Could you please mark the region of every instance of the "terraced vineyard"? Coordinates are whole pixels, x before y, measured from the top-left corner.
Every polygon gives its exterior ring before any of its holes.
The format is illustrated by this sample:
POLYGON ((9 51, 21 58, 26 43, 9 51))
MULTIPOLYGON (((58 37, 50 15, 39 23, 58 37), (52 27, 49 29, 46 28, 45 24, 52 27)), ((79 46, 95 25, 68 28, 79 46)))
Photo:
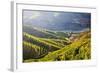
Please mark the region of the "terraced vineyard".
POLYGON ((60 33, 62 32, 55 32, 48 30, 42 30, 34 28, 28 26, 24 26, 23 33, 23 62, 34 62, 49 61, 54 61, 69 60, 79 60, 90 59, 91 57, 91 51, 90 47, 91 49, 90 44, 91 46, 90 41, 91 43, 90 37, 91 39, 90 34, 91 36, 90 31, 84 31, 77 34, 76 33, 77 37, 74 38, 74 40, 70 39, 67 32, 66 33, 64 32, 60 33))

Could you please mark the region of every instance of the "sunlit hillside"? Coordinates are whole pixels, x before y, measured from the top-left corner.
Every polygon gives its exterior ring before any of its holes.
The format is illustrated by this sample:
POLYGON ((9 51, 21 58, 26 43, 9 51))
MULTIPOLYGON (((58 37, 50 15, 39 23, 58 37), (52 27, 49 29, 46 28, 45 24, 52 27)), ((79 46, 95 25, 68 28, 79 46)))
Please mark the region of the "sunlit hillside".
MULTIPOLYGON (((35 62, 44 61, 53 61, 68 60, 79 60, 90 59, 91 57, 91 49, 90 45, 91 47, 90 41, 91 43, 90 34, 91 36, 89 29, 88 31, 84 31, 79 33, 79 32, 75 35, 77 36, 71 36, 68 38, 66 40, 62 34, 63 39, 61 38, 53 38, 54 37, 46 38, 46 37, 44 38, 40 36, 38 38, 36 35, 28 33, 29 32, 24 32, 23 35, 23 58, 24 60, 22 61, 27 62, 33 62, 37 61, 35 62), (69 38, 72 37, 74 38, 74 40, 69 38)), ((37 34, 38 32, 39 31, 40 34, 40 32, 44 32, 45 31, 40 31, 38 30, 37 29, 37 34)), ((55 36, 59 36, 58 35, 55 34, 55 36)), ((50 33, 48 32, 50 34, 51 34, 51 30, 50 33)), ((50 36, 52 35, 47 35, 50 36)), ((52 33, 54 33, 53 31, 52 33)), ((36 29, 35 30, 36 32, 36 29)), ((61 34, 60 36, 61 37, 61 34)))

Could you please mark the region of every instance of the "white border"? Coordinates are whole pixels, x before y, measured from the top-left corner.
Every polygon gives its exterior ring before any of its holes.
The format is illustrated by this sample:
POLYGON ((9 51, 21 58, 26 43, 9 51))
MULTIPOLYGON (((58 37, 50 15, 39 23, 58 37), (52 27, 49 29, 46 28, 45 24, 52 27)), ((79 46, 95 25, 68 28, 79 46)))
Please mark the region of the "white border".
POLYGON ((24 3, 26 4, 22 3, 14 2, 13 4, 14 7, 13 12, 14 10, 13 14, 15 16, 12 18, 14 18, 13 22, 14 20, 13 25, 14 23, 13 32, 14 30, 13 35, 14 35, 13 38, 13 43, 14 43, 13 47, 12 52, 14 56, 11 58, 13 58, 12 61, 13 62, 12 65, 12 70, 25 70, 40 69, 51 69, 58 68, 73 67, 88 66, 92 66, 96 65, 97 61, 96 63, 96 49, 94 41, 95 43, 95 39, 92 37, 95 37, 95 35, 94 35, 96 31, 95 32, 96 28, 93 27, 96 27, 96 9, 92 7, 88 8, 90 7, 82 7, 66 6, 61 6, 57 5, 59 6, 49 5, 43 5, 28 3, 24 3), (91 34, 92 38, 92 41, 91 45, 92 43, 91 48, 92 46, 91 52, 92 52, 91 56, 92 56, 91 60, 86 60, 72 61, 68 61, 52 62, 39 62, 35 63, 37 62, 27 63, 22 63, 22 9, 35 10, 39 10, 54 11, 60 11, 69 12, 67 11, 72 12, 82 12, 91 13, 91 25, 92 31, 91 29, 92 35, 91 34))

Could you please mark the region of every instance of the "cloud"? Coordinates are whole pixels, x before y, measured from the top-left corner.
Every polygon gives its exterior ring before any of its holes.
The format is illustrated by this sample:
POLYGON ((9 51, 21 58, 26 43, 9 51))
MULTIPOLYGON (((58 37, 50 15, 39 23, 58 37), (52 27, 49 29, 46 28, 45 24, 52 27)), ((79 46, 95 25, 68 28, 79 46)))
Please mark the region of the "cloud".
POLYGON ((75 19, 77 18, 73 19, 73 23, 80 23, 79 19, 75 19))
POLYGON ((60 13, 55 12, 54 15, 56 17, 60 15, 60 13))
POLYGON ((40 13, 38 12, 34 12, 33 11, 32 16, 28 17, 31 19, 34 19, 40 16, 40 13))
POLYGON ((26 19, 34 19, 40 16, 40 12, 36 11, 24 11, 23 18, 26 19))

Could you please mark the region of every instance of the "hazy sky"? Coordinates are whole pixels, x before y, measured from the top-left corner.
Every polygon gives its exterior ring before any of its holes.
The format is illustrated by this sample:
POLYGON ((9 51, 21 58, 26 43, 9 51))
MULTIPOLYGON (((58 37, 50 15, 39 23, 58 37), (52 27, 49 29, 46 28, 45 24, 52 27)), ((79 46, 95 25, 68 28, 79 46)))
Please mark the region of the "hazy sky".
POLYGON ((23 10, 23 24, 28 25, 32 25, 36 27, 39 27, 48 28, 46 29, 50 28, 51 29, 52 28, 53 30, 53 26, 56 30, 56 28, 60 29, 58 28, 62 29, 66 27, 66 29, 69 29, 67 30, 72 29, 78 30, 86 28, 90 28, 91 22, 91 14, 89 13, 83 13, 69 12, 58 12, 44 11, 37 11, 27 10, 23 10))

